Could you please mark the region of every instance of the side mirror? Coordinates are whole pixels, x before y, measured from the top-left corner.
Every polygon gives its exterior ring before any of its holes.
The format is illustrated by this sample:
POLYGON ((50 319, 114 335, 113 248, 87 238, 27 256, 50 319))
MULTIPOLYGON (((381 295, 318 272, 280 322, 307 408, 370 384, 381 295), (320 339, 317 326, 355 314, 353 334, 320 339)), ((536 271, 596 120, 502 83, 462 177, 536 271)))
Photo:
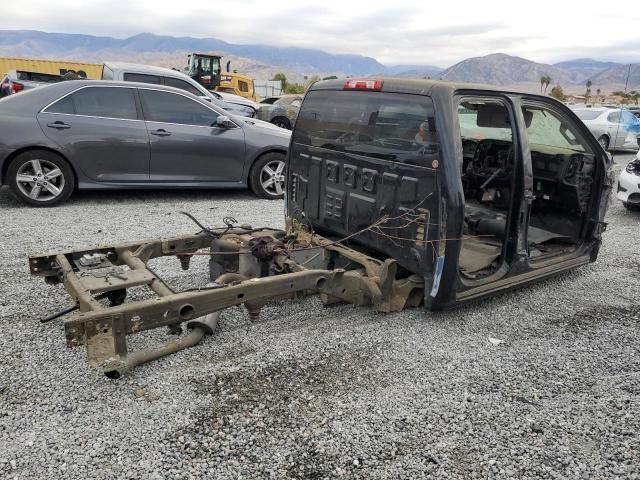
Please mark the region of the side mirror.
POLYGON ((198 98, 202 98, 200 99, 210 102, 212 102, 212 98, 208 96, 201 96, 198 98))
POLYGON ((233 124, 229 118, 230 117, 223 115, 221 115, 217 117, 215 125, 224 128, 230 128, 234 125, 233 124))

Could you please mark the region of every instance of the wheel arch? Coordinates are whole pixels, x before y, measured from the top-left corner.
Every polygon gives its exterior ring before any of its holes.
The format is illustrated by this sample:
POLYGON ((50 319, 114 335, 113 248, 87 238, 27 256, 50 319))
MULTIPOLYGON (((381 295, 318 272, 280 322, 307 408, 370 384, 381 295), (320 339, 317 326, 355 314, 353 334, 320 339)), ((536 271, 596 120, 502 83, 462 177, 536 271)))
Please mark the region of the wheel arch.
POLYGON ((273 153, 280 153, 284 155, 286 160, 287 153, 287 149, 282 147, 266 147, 258 152, 252 157, 246 170, 245 176, 245 180, 249 181, 248 180, 252 170, 256 162, 262 157, 268 154, 273 153))
POLYGON ((284 120, 288 124, 291 129, 292 125, 292 121, 287 115, 283 114, 279 114, 274 116, 268 121, 272 124, 275 124, 276 120, 280 119, 284 120))
POLYGON ((611 137, 608 132, 605 132, 596 137, 596 140, 598 140, 603 137, 606 138, 609 145, 610 147, 611 145, 611 137))
POLYGON ((27 146, 18 149, 12 152, 5 159, 0 172, 0 185, 7 185, 7 172, 11 163, 12 163, 15 158, 24 153, 32 151, 43 150, 55 154, 64 160, 72 170, 74 174, 74 189, 77 189, 78 185, 78 171, 65 155, 53 148, 46 146, 27 146))

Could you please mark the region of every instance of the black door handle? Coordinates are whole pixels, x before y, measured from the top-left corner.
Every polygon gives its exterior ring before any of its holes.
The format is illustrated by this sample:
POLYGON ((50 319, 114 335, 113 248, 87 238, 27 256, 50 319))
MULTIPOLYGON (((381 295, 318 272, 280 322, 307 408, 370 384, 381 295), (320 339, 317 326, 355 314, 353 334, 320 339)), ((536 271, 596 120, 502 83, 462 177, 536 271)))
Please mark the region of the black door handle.
POLYGON ((156 130, 150 131, 151 134, 162 137, 171 135, 171 133, 163 129, 160 129, 156 130))
POLYGON ((52 123, 48 123, 47 125, 49 128, 62 129, 66 129, 71 128, 70 125, 67 124, 61 121, 56 121, 52 123))

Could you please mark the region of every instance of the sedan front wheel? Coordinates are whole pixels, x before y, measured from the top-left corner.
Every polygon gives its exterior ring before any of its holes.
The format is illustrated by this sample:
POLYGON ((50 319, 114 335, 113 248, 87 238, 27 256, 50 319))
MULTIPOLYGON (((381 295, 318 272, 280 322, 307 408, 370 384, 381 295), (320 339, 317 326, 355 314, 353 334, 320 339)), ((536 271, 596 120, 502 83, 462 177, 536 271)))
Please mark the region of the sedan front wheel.
POLYGON ((51 206, 62 202, 69 198, 74 188, 75 178, 73 171, 66 161, 52 152, 40 150, 34 150, 18 155, 11 163, 8 170, 8 182, 15 195, 23 202, 33 206, 51 206))

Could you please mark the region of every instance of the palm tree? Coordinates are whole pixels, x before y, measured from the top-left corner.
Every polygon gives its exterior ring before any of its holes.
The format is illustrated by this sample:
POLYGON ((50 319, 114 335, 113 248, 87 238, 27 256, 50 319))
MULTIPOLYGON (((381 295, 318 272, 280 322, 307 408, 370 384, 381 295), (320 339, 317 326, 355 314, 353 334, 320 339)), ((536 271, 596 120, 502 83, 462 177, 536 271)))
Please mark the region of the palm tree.
POLYGON ((587 87, 585 95, 585 104, 588 103, 589 98, 591 93, 591 89, 592 83, 589 79, 586 83, 586 87, 587 87))
POLYGON ((544 85, 546 81, 546 76, 541 76, 540 79, 540 85, 541 83, 540 91, 542 94, 542 90, 544 85))
POLYGON ((596 92, 597 94, 596 100, 597 102, 600 98, 601 91, 600 88, 597 88, 596 92))
POLYGON ((546 94, 547 89, 551 82, 552 82, 552 78, 550 76, 546 76, 545 79, 545 84, 544 93, 546 94))

